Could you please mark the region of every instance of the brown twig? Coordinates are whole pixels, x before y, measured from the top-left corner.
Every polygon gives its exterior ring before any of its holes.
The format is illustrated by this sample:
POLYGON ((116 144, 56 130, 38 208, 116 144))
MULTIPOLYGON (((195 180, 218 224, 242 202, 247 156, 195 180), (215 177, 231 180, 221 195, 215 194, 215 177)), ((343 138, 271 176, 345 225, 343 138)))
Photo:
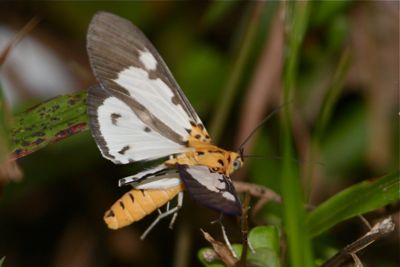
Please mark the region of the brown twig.
POLYGON ((234 267, 238 261, 238 260, 232 253, 228 246, 222 242, 215 240, 211 235, 204 231, 204 230, 200 229, 203 234, 204 238, 211 244, 214 250, 215 254, 209 251, 206 251, 206 254, 203 255, 204 259, 210 262, 220 259, 226 266, 230 267, 234 267))
POLYGON ((330 259, 323 264, 322 267, 328 267, 341 266, 353 259, 355 254, 368 246, 377 240, 382 238, 390 233, 394 231, 395 226, 391 217, 389 217, 374 225, 370 231, 360 238, 345 247, 330 259))
POLYGON ((273 201, 277 203, 282 203, 282 197, 278 194, 272 190, 264 186, 252 183, 245 182, 239 181, 233 181, 235 188, 238 193, 249 193, 251 196, 259 198, 266 199, 269 201, 273 201))
POLYGON ((251 197, 249 193, 246 193, 245 196, 242 208, 241 226, 242 238, 242 251, 240 259, 238 263, 238 267, 244 267, 246 266, 246 262, 248 247, 249 247, 248 240, 248 231, 249 233, 248 226, 248 213, 251 197))
POLYGON ((238 181, 233 181, 235 188, 238 193, 247 193, 254 197, 258 198, 258 200, 252 209, 252 210, 251 214, 253 218, 254 216, 267 202, 272 201, 279 203, 282 203, 282 197, 278 194, 272 190, 268 188, 261 185, 246 182, 238 181))

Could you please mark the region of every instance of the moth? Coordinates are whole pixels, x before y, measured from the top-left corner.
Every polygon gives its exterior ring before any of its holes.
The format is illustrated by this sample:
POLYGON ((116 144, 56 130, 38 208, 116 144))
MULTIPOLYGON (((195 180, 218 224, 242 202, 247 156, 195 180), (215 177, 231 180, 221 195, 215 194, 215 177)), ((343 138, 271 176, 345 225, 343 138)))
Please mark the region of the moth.
POLYGON ((162 218, 172 215, 171 226, 175 220, 177 212, 182 205, 184 188, 194 200, 221 213, 237 216, 241 214, 241 205, 229 175, 243 166, 243 153, 224 150, 213 144, 209 135, 201 120, 173 77, 170 71, 154 47, 141 31, 128 20, 106 12, 99 12, 92 18, 87 35, 87 50, 91 67, 99 84, 89 89, 87 101, 90 131, 103 157, 117 164, 122 164, 166 158, 162 164, 119 180, 119 186, 130 185, 132 189, 115 202, 105 214, 104 219, 109 228, 116 229, 126 226, 157 210, 160 214, 142 237, 162 218), (170 209, 169 204, 177 195, 177 205, 170 209), (166 211, 161 212, 160 207, 167 205, 166 211))

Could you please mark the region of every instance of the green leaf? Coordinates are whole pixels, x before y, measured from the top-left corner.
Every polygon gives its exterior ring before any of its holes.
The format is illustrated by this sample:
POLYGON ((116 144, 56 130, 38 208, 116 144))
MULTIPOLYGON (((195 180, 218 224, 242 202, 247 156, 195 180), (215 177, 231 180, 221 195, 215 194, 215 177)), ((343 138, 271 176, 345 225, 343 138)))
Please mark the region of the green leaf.
POLYGON ((255 252, 254 254, 249 251, 247 257, 247 261, 250 265, 266 267, 280 267, 280 245, 278 229, 274 226, 260 226, 252 229, 249 234, 249 241, 255 252))
POLYGON ((316 209, 309 213, 307 220, 309 232, 311 236, 319 235, 333 226, 345 220, 381 207, 400 199, 400 183, 399 172, 397 172, 392 174, 384 176, 378 179, 365 181, 352 186, 340 192, 317 207, 316 209))
POLYGON ((25 156, 42 148, 51 143, 59 141, 79 132, 83 131, 87 129, 86 101, 87 91, 82 91, 75 94, 60 96, 38 105, 14 117, 15 121, 14 126, 10 133, 11 135, 11 148, 14 158, 19 158, 25 156))
MULTIPOLYGON (((255 252, 248 251, 246 264, 249 266, 268 267, 280 267, 280 246, 278 229, 274 226, 260 226, 252 229, 249 234, 249 241, 255 252)), ((204 257, 208 250, 211 250, 211 248, 202 248, 198 253, 198 257, 202 264, 206 267, 220 267, 225 266, 219 261, 208 262, 204 257)), ((239 258, 241 254, 242 250, 242 244, 233 244, 233 248, 239 258)))
POLYGON ((265 247, 275 251, 279 254, 280 248, 280 243, 278 229, 274 226, 259 226, 252 229, 249 234, 249 239, 251 244, 254 249, 261 248, 265 247))
POLYGON ((0 260, 0 267, 2 267, 5 260, 5 256, 3 256, 0 260))

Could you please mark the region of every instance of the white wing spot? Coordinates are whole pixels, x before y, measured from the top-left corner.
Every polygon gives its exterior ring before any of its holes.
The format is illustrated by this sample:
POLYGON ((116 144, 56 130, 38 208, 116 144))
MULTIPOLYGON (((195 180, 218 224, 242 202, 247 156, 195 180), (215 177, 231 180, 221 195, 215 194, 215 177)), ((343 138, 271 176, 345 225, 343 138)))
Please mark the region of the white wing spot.
POLYGON ((234 196, 229 192, 227 192, 227 191, 223 193, 222 196, 231 201, 235 201, 236 200, 234 196))
POLYGON ((153 55, 150 52, 146 51, 140 51, 139 59, 148 71, 149 70, 155 70, 157 66, 157 62, 153 55))
POLYGON ((106 148, 105 153, 102 150, 103 156, 115 162, 124 164, 135 161, 154 159, 170 155, 176 153, 181 153, 187 150, 187 147, 178 144, 166 138, 155 131, 146 132, 144 129, 148 126, 143 123, 126 103, 114 97, 108 97, 103 102, 103 104, 98 106, 97 111, 97 121, 99 125, 99 131, 104 140, 106 148))

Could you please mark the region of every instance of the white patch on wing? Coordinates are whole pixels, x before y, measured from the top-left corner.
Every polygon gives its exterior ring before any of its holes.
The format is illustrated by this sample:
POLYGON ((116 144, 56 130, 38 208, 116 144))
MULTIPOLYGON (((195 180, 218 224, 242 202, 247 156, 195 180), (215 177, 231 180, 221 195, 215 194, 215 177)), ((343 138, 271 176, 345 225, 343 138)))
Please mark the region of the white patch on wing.
POLYGON ((139 54, 139 59, 143 64, 147 70, 155 70, 157 67, 157 62, 153 55, 150 52, 146 51, 139 51, 140 55, 139 54))
POLYGON ((119 186, 127 185, 129 184, 133 187, 137 189, 165 189, 179 185, 182 181, 180 180, 178 171, 175 169, 170 169, 164 164, 162 164, 157 166, 138 173, 134 175, 123 178, 119 180, 119 186))
POLYGON ((235 196, 228 191, 224 190, 228 190, 227 185, 227 184, 223 175, 218 173, 213 173, 209 171, 208 167, 200 166, 193 166, 191 167, 186 169, 186 170, 192 177, 194 179, 209 190, 214 192, 221 193, 221 189, 223 191, 222 196, 231 201, 236 201, 236 200, 235 196))
POLYGON ((184 129, 191 129, 190 120, 188 115, 180 105, 176 105, 171 101, 174 96, 171 88, 170 88, 160 79, 150 79, 147 71, 143 69, 134 67, 132 66, 118 73, 118 78, 114 80, 114 81, 128 91, 131 97, 137 101, 147 109, 155 116, 172 129, 178 134, 185 138, 183 139, 187 141, 188 132, 184 129))
POLYGON ((151 180, 151 179, 140 184, 141 185, 134 186, 134 188, 139 189, 165 189, 169 188, 174 187, 182 183, 182 182, 179 177, 179 174, 176 174, 174 178, 172 177, 164 178, 160 178, 153 180, 151 180))
POLYGON ((226 192, 223 193, 222 196, 231 201, 236 201, 235 196, 231 194, 232 193, 226 191, 226 192))
POLYGON ((103 154, 107 158, 115 162, 124 164, 133 161, 147 160, 159 158, 173 154, 180 153, 187 151, 187 148, 168 139, 156 132, 148 128, 136 115, 126 103, 114 97, 109 97, 104 100, 102 104, 97 107, 97 118, 99 126, 99 130, 106 143, 108 149, 108 153, 116 158, 110 158, 103 154))

